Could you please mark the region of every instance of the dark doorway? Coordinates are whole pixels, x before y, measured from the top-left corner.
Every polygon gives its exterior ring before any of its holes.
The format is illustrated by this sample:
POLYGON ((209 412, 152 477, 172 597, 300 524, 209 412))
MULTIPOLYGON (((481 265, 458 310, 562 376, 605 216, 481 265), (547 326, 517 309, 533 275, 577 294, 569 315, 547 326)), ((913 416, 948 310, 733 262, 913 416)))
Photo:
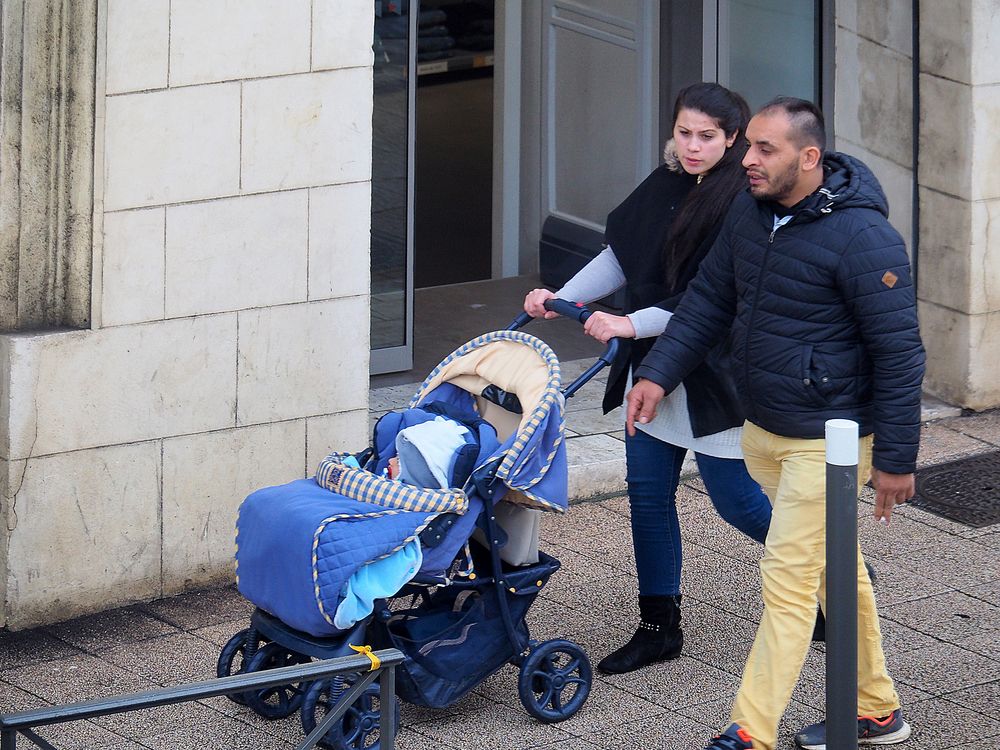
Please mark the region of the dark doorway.
POLYGON ((414 216, 414 286, 418 288, 490 279, 492 268, 493 51, 493 1, 427 0, 421 3, 420 30, 418 34, 418 72, 416 102, 416 130, 414 216))

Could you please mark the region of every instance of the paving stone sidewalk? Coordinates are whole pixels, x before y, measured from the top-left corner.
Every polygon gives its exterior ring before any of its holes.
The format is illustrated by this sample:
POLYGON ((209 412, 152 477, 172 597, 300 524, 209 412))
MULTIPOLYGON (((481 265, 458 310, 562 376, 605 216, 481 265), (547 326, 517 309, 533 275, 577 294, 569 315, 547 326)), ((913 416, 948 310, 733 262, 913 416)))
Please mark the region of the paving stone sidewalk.
MULTIPOLYGON (((515 668, 506 667, 449 710, 431 710, 403 705, 398 750, 526 749, 567 750, 656 748, 684 750, 703 747, 710 733, 725 722, 761 608, 757 565, 761 550, 715 516, 699 478, 689 474, 678 492, 684 543, 684 654, 678 659, 631 675, 595 678, 591 698, 575 717, 558 725, 543 725, 526 715, 518 700, 515 668)), ((859 531, 862 547, 879 574, 876 584, 886 655, 914 732, 909 750, 1000 749, 1000 524, 975 530, 907 506, 899 509, 888 529, 873 522, 870 489, 861 497, 859 531)), ((230 587, 196 592, 19 633, 0 633, 0 713, 182 683, 212 676, 220 646, 245 624, 252 608, 230 587)), ((600 495, 620 490, 621 416, 601 417, 596 386, 570 402, 568 423, 575 497, 589 499, 573 505, 566 516, 545 516, 541 546, 563 563, 528 614, 534 638, 566 637, 579 642, 595 661, 627 638, 637 619, 627 499, 600 495)), ((293 748, 303 737, 296 717, 270 723, 223 698, 49 728, 40 733, 58 748, 206 750, 213 748, 293 748)), ((920 466, 1000 449, 1000 411, 938 419, 924 425, 920 466)), ((781 727, 781 748, 792 748, 790 734, 802 724, 821 719, 824 702, 824 649, 813 646, 781 727)), ((373 414, 401 404, 412 392, 412 385, 372 393, 373 414)))

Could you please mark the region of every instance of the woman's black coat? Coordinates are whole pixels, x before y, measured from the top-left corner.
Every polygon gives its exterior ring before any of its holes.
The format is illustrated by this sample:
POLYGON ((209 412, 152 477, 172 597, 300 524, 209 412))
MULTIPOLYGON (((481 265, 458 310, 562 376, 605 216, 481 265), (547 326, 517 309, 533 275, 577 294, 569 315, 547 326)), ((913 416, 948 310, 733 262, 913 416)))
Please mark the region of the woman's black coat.
MULTIPOLYGON (((696 178, 680 169, 679 165, 663 164, 655 170, 608 216, 605 237, 625 275, 625 314, 653 306, 673 311, 718 234, 717 229, 704 238, 697 250, 676 273, 676 282, 667 286, 664 265, 664 248, 671 225, 688 193, 697 187, 696 178)), ((727 343, 709 352, 705 359, 684 381, 692 430, 695 438, 716 433, 742 424, 744 414, 739 402, 730 370, 727 343)), ((656 339, 650 338, 624 340, 618 356, 611 366, 603 405, 605 414, 622 404, 629 371, 637 368, 656 339)))

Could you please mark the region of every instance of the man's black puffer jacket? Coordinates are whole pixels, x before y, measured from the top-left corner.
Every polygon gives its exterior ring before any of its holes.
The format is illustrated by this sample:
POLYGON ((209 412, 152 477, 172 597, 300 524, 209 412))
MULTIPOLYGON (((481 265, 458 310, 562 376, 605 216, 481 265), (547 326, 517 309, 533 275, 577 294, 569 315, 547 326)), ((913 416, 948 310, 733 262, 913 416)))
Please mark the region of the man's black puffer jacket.
POLYGON ((859 422, 861 435, 875 434, 873 466, 889 473, 909 473, 914 470, 920 430, 920 401, 925 356, 919 333, 909 262, 903 241, 887 220, 887 201, 876 178, 863 163, 849 156, 831 152, 824 157, 825 181, 783 227, 773 230, 773 211, 747 193, 738 197, 726 218, 723 229, 667 327, 635 374, 671 390, 731 328, 734 375, 750 421, 768 431, 785 437, 822 438, 826 419, 845 418, 859 422))

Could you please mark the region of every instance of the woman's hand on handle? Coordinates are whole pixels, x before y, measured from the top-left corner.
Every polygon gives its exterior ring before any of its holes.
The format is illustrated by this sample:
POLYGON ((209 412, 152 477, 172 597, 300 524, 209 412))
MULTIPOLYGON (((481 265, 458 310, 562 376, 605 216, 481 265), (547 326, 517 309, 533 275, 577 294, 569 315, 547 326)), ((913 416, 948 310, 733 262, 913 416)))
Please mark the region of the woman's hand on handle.
POLYGON ((524 302, 524 310, 530 315, 535 318, 542 317, 546 319, 551 319, 559 316, 557 313, 545 310, 543 305, 546 300, 555 298, 556 296, 553 292, 547 289, 542 288, 540 289, 534 289, 526 295, 524 302))
POLYGON ((630 319, 626 316, 620 316, 602 312, 594 312, 587 320, 584 326, 584 332, 603 343, 607 343, 613 337, 629 338, 635 338, 635 329, 630 319))

